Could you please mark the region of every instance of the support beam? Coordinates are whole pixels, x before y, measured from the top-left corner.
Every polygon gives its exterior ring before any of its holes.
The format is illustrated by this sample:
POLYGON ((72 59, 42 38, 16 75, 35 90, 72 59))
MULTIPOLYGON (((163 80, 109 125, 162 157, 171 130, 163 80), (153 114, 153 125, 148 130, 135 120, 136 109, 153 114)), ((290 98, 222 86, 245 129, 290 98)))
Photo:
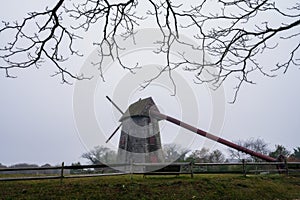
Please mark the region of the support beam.
POLYGON ((266 155, 253 151, 249 149, 233 143, 229 141, 209 133, 197 128, 190 125, 177 119, 163 114, 155 111, 150 110, 150 116, 161 119, 164 119, 172 123, 191 131, 197 134, 210 139, 217 142, 229 147, 256 157, 264 160, 270 162, 274 162, 277 160, 276 159, 266 155))

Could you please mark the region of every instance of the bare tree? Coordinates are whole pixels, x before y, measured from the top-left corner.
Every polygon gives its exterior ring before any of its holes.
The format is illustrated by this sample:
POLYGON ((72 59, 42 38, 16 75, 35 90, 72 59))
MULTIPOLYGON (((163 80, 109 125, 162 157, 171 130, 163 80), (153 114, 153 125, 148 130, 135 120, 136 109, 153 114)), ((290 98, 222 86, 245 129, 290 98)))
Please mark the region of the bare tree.
POLYGON ((285 73, 292 66, 299 66, 300 34, 299 30, 300 20, 300 4, 296 0, 285 2, 273 0, 222 0, 183 2, 166 0, 162 1, 150 0, 146 1, 132 0, 115 1, 111 2, 106 0, 79 0, 73 3, 62 0, 57 0, 57 4, 42 11, 30 12, 21 22, 4 22, 0 28, 0 34, 6 34, 14 36, 0 50, 0 69, 5 70, 7 77, 15 77, 9 72, 15 68, 28 68, 33 66, 38 67, 49 60, 58 71, 53 75, 60 75, 62 82, 69 82, 69 78, 78 79, 90 78, 83 75, 72 74, 71 69, 63 65, 65 60, 73 56, 81 56, 78 50, 74 50, 74 42, 82 38, 78 33, 83 30, 88 32, 93 26, 97 26, 99 38, 94 43, 99 49, 99 60, 92 63, 99 68, 100 75, 103 77, 102 69, 103 59, 107 57, 118 61, 123 68, 133 72, 137 66, 129 66, 120 59, 120 52, 124 47, 120 46, 116 38, 119 36, 125 39, 132 38, 134 43, 134 35, 143 22, 149 22, 155 25, 161 32, 161 37, 155 42, 158 46, 155 53, 164 55, 165 59, 164 66, 156 76, 145 82, 144 88, 162 74, 167 73, 173 82, 172 71, 179 68, 195 73, 194 83, 209 83, 212 87, 217 88, 225 81, 233 78, 237 80, 235 90, 234 102, 237 93, 243 83, 254 83, 251 79, 251 75, 257 72, 265 76, 273 77, 281 70, 285 73), (201 56, 201 60, 193 60, 183 52, 179 52, 181 59, 172 60, 172 48, 178 44, 188 46, 201 56), (282 60, 274 56, 267 65, 261 63, 261 57, 272 55, 278 47, 282 56, 282 60), (181 39, 180 34, 186 34, 198 40, 200 45, 196 46, 181 39), (287 49, 283 44, 287 42, 293 44, 287 49))
POLYGON ((217 149, 213 151, 212 151, 209 156, 209 162, 214 163, 223 163, 225 162, 225 158, 224 154, 219 150, 217 149))
POLYGON ((195 162, 204 163, 222 163, 225 161, 225 157, 223 153, 219 150, 215 150, 211 152, 209 152, 209 149, 205 148, 201 148, 203 149, 193 151, 189 156, 187 159, 187 160, 195 162))
POLYGON ((293 152, 290 156, 290 160, 296 161, 300 161, 300 147, 299 146, 295 148, 294 147, 293 152))
POLYGON ((164 158, 165 158, 165 162, 184 161, 186 155, 190 150, 183 148, 180 145, 172 143, 170 144, 165 144, 163 148, 164 158))
POLYGON ((1 163, 0 164, 0 168, 7 168, 7 166, 6 166, 1 163))
POLYGON ((190 156, 186 159, 188 160, 195 161, 193 162, 208 163, 209 161, 209 149, 205 148, 201 148, 203 149, 193 151, 190 156))
POLYGON ((275 151, 270 152, 269 155, 270 156, 274 158, 278 158, 280 156, 284 156, 286 158, 290 155, 290 151, 289 151, 282 145, 275 145, 275 149, 276 147, 275 151))
POLYGON ((88 159, 91 164, 98 164, 105 163, 103 164, 115 163, 116 161, 116 152, 106 147, 102 146, 96 146, 96 147, 88 152, 83 154, 82 153, 82 158, 88 159))
MULTIPOLYGON (((268 144, 262 139, 258 138, 258 139, 251 138, 247 140, 240 140, 235 143, 237 144, 244 147, 259 153, 266 155, 270 152, 268 148, 268 144)), ((252 161, 259 161, 260 159, 253 156, 250 156, 244 153, 234 149, 230 148, 228 150, 230 154, 231 158, 240 160, 244 159, 252 161)))

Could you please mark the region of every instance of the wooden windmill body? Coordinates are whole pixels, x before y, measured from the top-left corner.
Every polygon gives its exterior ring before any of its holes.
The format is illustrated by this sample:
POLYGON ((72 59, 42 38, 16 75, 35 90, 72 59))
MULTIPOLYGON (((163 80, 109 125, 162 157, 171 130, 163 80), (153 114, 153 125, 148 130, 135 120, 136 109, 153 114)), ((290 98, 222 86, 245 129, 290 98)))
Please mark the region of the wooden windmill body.
MULTIPOLYGON (((164 161, 163 156, 159 127, 159 119, 150 116, 148 111, 153 110, 159 113, 159 111, 152 98, 150 97, 145 99, 141 99, 138 101, 130 105, 129 107, 123 115, 120 120, 122 124, 121 135, 120 135, 118 155, 118 162, 123 163, 160 163, 164 161)), ((144 171, 143 167, 138 168, 140 169, 135 169, 135 171, 144 171)))

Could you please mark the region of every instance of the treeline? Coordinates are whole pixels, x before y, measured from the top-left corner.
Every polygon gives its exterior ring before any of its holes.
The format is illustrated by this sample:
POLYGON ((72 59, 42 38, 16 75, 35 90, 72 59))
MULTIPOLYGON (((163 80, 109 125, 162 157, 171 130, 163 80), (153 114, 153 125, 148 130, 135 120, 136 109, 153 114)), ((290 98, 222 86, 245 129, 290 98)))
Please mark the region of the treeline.
MULTIPOLYGON (((255 157, 251 156, 236 150, 228 148, 227 157, 225 156, 225 152, 217 149, 212 150, 205 148, 200 149, 191 151, 191 150, 184 148, 177 144, 166 144, 163 146, 164 162, 183 162, 206 163, 223 163, 242 162, 242 160, 249 162, 258 162, 263 161, 255 157)), ((246 140, 241 140, 234 142, 239 145, 260 153, 276 158, 282 156, 289 162, 300 162, 300 147, 297 147, 290 151, 282 145, 275 145, 272 151, 270 149, 265 141, 261 139, 254 139, 253 138, 246 140)), ((103 164, 117 163, 117 152, 106 147, 102 146, 97 146, 90 151, 85 153, 80 157, 87 159, 90 164, 103 164)), ((41 170, 11 171, 0 171, 0 174, 59 174, 61 169, 51 169, 47 170, 41 170)), ((0 163, 0 169, 11 168, 34 168, 41 167, 39 168, 56 167, 49 164, 41 165, 22 163, 9 166, 5 166, 0 163)), ((64 173, 76 174, 81 173, 91 173, 99 170, 92 169, 88 170, 84 169, 73 169, 67 170, 64 173)), ((71 164, 74 166, 78 166, 82 165, 78 162, 76 162, 71 164)))
MULTIPOLYGON (((0 174, 32 174, 37 175, 42 174, 40 175, 47 174, 58 174, 62 171, 59 169, 50 169, 40 170, 36 170, 32 169, 34 170, 30 170, 10 171, 0 171, 0 174)), ((26 168, 41 168, 58 167, 56 166, 52 166, 49 164, 45 164, 40 166, 36 164, 31 164, 23 163, 15 164, 10 166, 6 166, 0 163, 0 169, 9 169, 26 168)), ((69 173, 69 170, 67 170, 63 173, 69 173)))
MULTIPOLYGON (((263 160, 253 156, 244 153, 231 148, 227 148, 227 153, 223 151, 216 149, 211 150, 207 148, 203 148, 192 151, 177 144, 165 144, 163 146, 164 162, 186 162, 209 163, 239 162, 242 162, 244 160, 248 162, 259 162, 263 160)), ((241 140, 234 142, 237 144, 262 154, 267 155, 276 159, 280 157, 285 159, 290 162, 300 162, 300 147, 297 147, 290 151, 282 145, 276 145, 271 151, 270 149, 265 141, 261 139, 255 139, 251 138, 247 140, 241 140)), ((88 160, 90 164, 111 163, 117 163, 117 152, 113 150, 103 146, 97 146, 88 152, 81 155, 81 157, 88 160)))

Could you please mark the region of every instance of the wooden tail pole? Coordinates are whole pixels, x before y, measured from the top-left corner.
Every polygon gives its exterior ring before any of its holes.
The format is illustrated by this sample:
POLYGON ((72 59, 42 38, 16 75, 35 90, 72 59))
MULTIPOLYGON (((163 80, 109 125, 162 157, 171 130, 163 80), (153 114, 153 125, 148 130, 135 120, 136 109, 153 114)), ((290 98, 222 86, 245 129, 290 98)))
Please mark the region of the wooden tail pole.
POLYGON ((160 119, 164 119, 168 121, 184 128, 193 132, 222 144, 237 150, 262 159, 269 162, 274 162, 277 160, 276 159, 266 155, 260 154, 262 153, 255 152, 249 149, 233 143, 229 141, 214 135, 192 126, 186 123, 174 118, 152 110, 150 110, 150 115, 152 116, 160 119))

